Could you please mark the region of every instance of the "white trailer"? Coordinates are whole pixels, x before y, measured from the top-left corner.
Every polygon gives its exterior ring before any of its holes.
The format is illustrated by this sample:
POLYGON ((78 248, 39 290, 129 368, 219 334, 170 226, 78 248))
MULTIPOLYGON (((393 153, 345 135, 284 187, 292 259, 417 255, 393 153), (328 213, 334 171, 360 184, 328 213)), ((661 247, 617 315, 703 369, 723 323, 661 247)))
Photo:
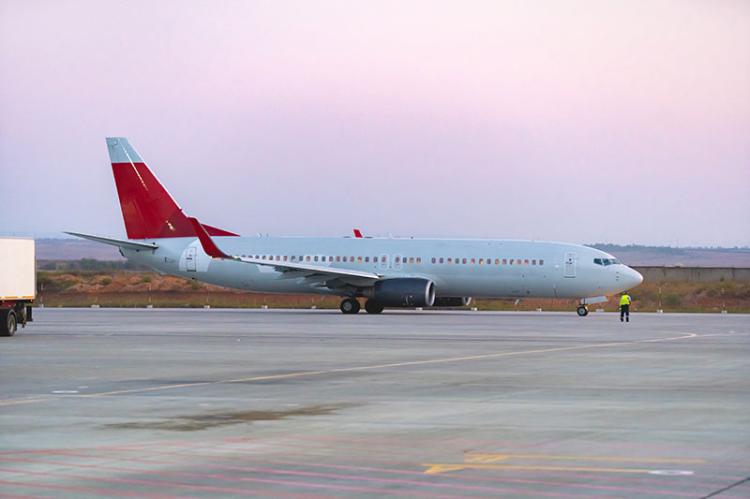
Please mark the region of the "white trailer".
POLYGON ((32 321, 32 304, 36 295, 35 244, 34 239, 14 238, 0 238, 0 336, 14 336, 19 323, 23 328, 26 323, 32 321))

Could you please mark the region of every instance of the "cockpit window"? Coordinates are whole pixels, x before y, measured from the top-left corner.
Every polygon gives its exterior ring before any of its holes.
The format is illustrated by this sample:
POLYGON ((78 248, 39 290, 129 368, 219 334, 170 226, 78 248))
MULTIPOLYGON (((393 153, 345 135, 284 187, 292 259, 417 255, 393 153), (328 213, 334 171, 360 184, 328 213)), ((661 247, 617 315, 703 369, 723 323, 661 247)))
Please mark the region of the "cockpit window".
POLYGON ((598 265, 607 266, 611 265, 620 264, 620 261, 614 258, 594 258, 594 263, 598 265))

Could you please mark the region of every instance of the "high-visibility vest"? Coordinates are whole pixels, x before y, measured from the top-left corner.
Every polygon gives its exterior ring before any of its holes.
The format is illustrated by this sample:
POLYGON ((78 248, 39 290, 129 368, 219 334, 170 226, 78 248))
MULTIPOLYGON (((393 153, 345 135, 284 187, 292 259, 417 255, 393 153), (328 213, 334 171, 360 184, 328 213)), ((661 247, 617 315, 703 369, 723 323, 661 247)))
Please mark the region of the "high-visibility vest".
POLYGON ((626 305, 630 305, 631 301, 632 301, 630 296, 627 294, 623 294, 620 299, 619 305, 622 306, 626 305))

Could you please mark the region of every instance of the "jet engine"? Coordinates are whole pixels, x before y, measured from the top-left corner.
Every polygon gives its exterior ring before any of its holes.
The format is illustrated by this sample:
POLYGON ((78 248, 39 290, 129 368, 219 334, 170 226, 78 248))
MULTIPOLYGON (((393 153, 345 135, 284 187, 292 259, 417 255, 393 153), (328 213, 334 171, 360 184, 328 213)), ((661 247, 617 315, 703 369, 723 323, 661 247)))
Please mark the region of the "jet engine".
POLYGON ((432 306, 435 300, 435 284, 431 280, 420 278, 394 278, 376 282, 373 287, 365 291, 365 295, 381 305, 388 307, 427 307, 432 306))
POLYGON ((472 299, 471 297, 437 297, 432 305, 435 307, 462 307, 467 306, 471 303, 472 299))

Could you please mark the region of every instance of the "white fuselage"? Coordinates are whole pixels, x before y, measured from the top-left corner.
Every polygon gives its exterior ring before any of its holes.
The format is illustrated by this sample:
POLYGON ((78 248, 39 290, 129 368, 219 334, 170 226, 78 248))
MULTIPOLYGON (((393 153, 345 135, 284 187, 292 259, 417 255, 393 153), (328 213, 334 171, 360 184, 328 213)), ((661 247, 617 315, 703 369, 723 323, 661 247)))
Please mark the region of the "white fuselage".
MULTIPOLYGON (((638 272, 616 261, 611 255, 590 247, 561 243, 506 240, 406 239, 398 238, 305 238, 283 237, 215 237, 216 244, 229 254, 282 262, 286 261, 372 272, 387 278, 420 277, 434 281, 437 297, 517 298, 522 297, 561 298, 582 298, 612 295, 636 286, 643 281, 638 272)), ((168 238, 142 241, 159 244, 156 250, 121 250, 127 258, 165 273, 232 288, 269 293, 307 293, 343 295, 341 291, 328 288, 314 279, 284 275, 270 266, 250 264, 232 260, 213 259, 206 254, 196 238, 168 238)))

